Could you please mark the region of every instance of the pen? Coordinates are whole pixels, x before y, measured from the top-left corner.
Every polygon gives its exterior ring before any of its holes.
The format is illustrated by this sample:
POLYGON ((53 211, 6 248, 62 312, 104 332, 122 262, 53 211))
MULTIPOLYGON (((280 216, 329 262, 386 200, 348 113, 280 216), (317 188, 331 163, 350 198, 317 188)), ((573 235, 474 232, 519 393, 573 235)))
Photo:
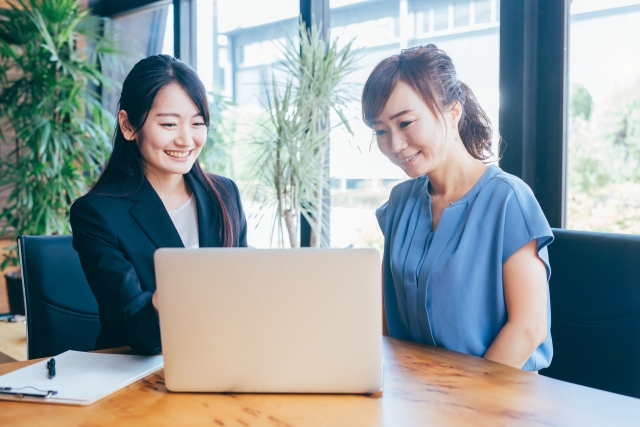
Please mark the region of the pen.
POLYGON ((52 379, 55 375, 56 374, 55 369, 55 360, 56 359, 52 358, 47 362, 48 375, 49 379, 52 379))

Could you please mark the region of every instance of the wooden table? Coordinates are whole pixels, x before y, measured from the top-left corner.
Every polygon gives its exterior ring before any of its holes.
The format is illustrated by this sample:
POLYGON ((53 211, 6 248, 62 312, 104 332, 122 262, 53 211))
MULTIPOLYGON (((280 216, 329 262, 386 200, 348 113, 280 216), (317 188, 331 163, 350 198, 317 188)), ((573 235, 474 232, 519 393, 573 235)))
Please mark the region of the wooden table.
MULTIPOLYGON (((277 427, 296 426, 396 426, 605 426, 609 427, 640 426, 640 400, 566 383, 467 355, 384 337, 384 393, 380 396, 328 395, 204 394, 166 392, 162 370, 88 407, 0 401, 0 425, 37 427, 66 426, 273 426, 277 427)), ((33 362, 0 364, 0 375, 9 372, 33 362)))

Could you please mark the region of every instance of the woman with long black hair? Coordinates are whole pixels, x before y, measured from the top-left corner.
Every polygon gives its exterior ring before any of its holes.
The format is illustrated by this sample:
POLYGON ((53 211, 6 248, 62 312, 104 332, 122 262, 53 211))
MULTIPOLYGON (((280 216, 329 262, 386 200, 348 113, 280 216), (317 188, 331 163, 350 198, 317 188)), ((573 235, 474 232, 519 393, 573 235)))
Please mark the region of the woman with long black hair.
POLYGON ((230 179, 204 172, 197 160, 207 137, 209 114, 206 92, 196 73, 185 63, 166 55, 157 55, 139 61, 125 79, 119 103, 118 123, 115 132, 113 152, 103 173, 88 194, 76 200, 71 209, 71 221, 74 247, 77 251, 88 282, 98 302, 101 328, 96 344, 97 349, 128 345, 138 351, 153 354, 161 353, 153 257, 155 250, 164 247, 231 247, 246 246, 246 223, 237 187, 230 179))

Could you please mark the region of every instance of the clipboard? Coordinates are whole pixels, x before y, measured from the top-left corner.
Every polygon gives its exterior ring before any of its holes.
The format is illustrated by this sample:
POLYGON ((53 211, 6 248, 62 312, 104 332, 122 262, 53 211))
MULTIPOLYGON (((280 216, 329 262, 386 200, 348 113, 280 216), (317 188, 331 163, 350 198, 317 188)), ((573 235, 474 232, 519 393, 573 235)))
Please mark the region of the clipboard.
POLYGON ((1 376, 0 377, 0 400, 76 405, 87 406, 163 368, 164 361, 162 356, 139 356, 80 352, 70 350, 55 357, 56 374, 51 380, 48 376, 47 359, 1 376))

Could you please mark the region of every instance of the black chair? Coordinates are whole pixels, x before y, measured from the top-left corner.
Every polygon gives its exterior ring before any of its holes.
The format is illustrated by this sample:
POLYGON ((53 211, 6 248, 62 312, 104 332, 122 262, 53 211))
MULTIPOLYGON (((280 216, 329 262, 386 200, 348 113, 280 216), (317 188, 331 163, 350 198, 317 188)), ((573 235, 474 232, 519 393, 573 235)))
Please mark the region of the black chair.
POLYGON ((549 254, 552 271, 550 282, 550 296, 552 316, 551 331, 554 348, 554 355, 550 367, 540 371, 542 375, 603 390, 640 398, 640 236, 554 229, 555 240, 549 247, 549 254))
POLYGON ((68 350, 88 351, 94 349, 97 336, 100 330, 100 321, 98 315, 98 306, 81 267, 78 255, 72 246, 72 235, 61 235, 59 236, 22 236, 18 238, 19 256, 23 283, 27 329, 27 354, 29 359, 53 356, 68 350))

